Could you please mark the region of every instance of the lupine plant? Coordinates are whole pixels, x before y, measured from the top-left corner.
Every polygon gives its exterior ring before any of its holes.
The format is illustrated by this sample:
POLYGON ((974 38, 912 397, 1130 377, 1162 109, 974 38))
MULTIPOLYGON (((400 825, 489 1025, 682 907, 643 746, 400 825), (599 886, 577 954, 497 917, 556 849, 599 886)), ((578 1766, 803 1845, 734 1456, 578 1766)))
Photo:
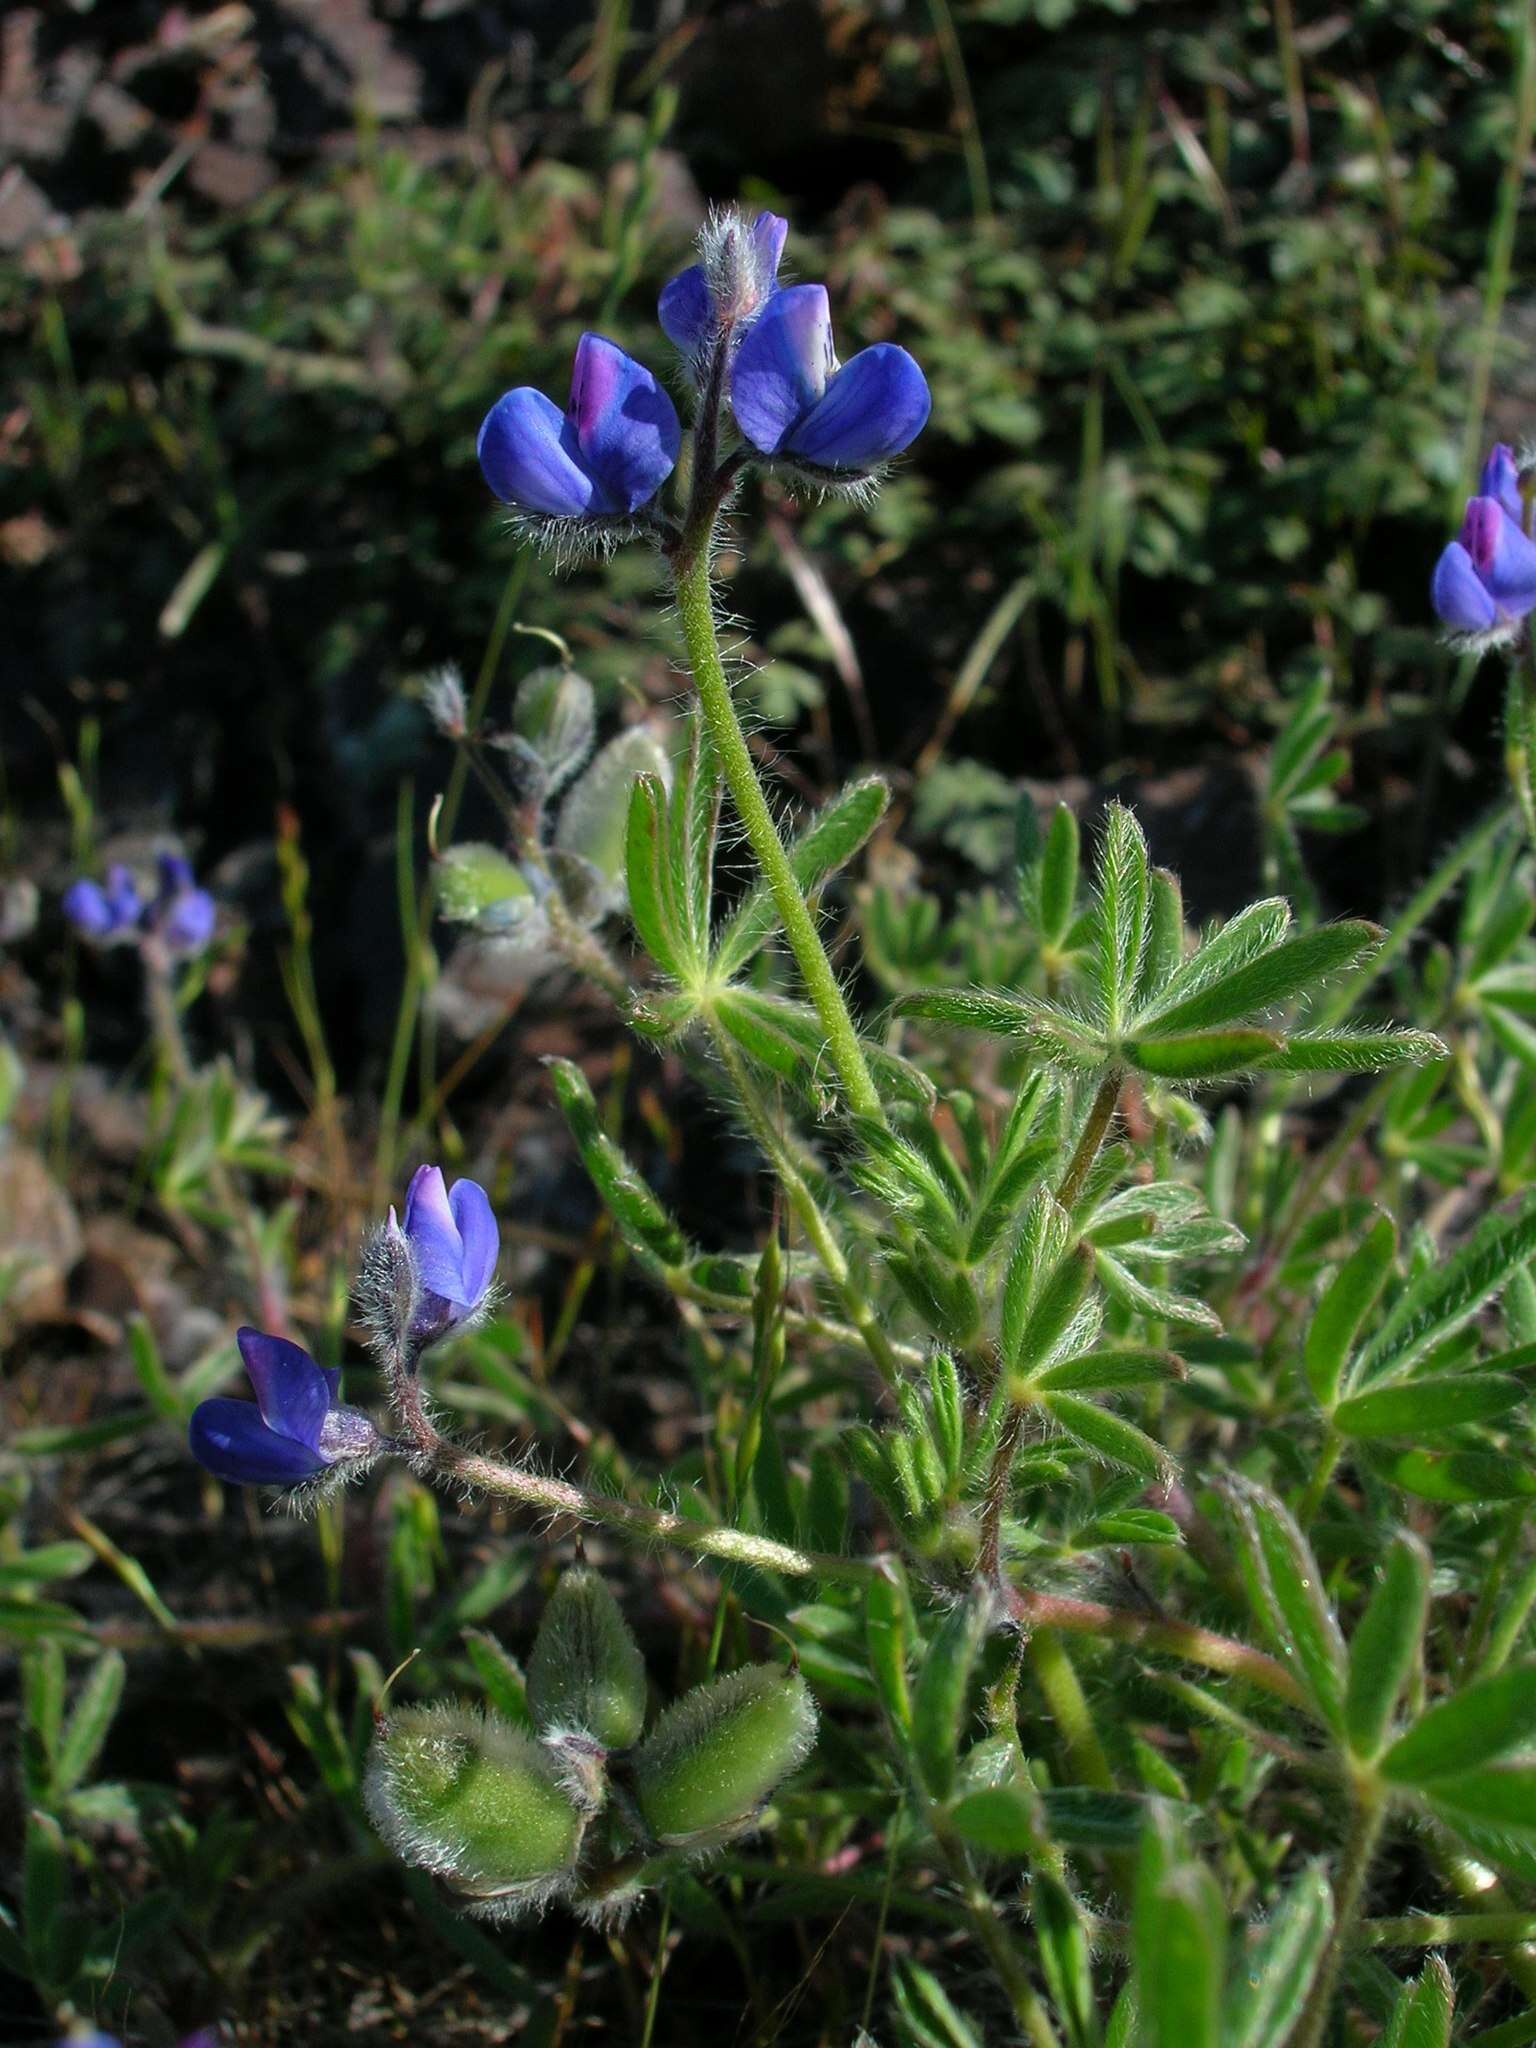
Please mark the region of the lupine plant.
MULTIPOLYGON (((919 890, 873 879, 854 898, 863 958, 829 949, 825 896, 887 818, 888 785, 864 776, 791 833, 763 788, 721 643, 714 559, 748 477, 867 499, 928 417, 926 380, 904 348, 880 341, 838 364, 824 289, 779 281, 784 221, 718 218, 659 306, 690 408, 689 442, 661 379, 597 334, 578 346, 566 411, 525 387, 494 404, 479 435, 480 466, 524 537, 567 560, 632 541, 669 580, 692 694, 668 744, 637 727, 575 778, 595 739, 592 695, 568 661, 523 683, 507 733, 474 728, 455 678, 431 686, 434 717, 497 797, 508 844, 433 845, 443 912, 587 973, 645 1042, 674 1050, 754 1143, 774 1188, 772 1227, 756 1253, 695 1244, 622 1146, 577 1064, 551 1059, 547 1078, 626 1257, 708 1343, 713 1470, 589 1485, 465 1440, 445 1424, 436 1371, 494 1313, 500 1228, 486 1190, 425 1163, 366 1241, 355 1295, 391 1414, 342 1403, 339 1372, 278 1331, 239 1334, 255 1404, 217 1394, 190 1415, 191 1449, 213 1475, 315 1504, 391 1460, 462 1497, 718 1567, 726 1600, 787 1652, 747 1652, 666 1704, 605 1574, 580 1554, 555 1582, 524 1669, 488 1637, 471 1660, 483 1696, 409 1699, 410 1663, 380 1688, 350 1764, 329 1735, 313 1742, 401 1862, 499 1931, 534 1912, 569 1912, 605 1929, 715 1870, 829 1886, 877 1849, 882 1917, 917 1902, 973 1941, 987 1975, 903 1959, 890 1976, 891 2038, 921 2044, 1023 2039, 1040 2048, 1318 2048, 1336 2042, 1448 2043, 1458 2005, 1534 1986, 1536 1660, 1523 1653, 1536 1585, 1521 1539, 1531 1493, 1525 1384, 1536 1349, 1536 969, 1522 681, 1510 752, 1519 801, 1472 827, 1389 926, 1316 919, 1298 832, 1334 811, 1341 764, 1324 689, 1303 692, 1277 738, 1266 788, 1266 863, 1300 901, 1271 894, 1195 935, 1131 808, 1109 804, 1087 859, 1073 812, 1020 810, 1013 898, 973 897, 946 920, 919 890), (1422 1868, 1423 1919, 1373 1918, 1373 1885, 1389 1848, 1422 1868), (724 833, 744 839, 753 870, 730 894, 718 859, 724 833), (792 1843, 779 1863, 743 1861, 747 1838, 775 1825, 792 1843), (817 1806, 816 1772, 858 1778, 858 1798, 817 1806), (1373 1950, 1445 1951, 1398 1977, 1373 1950)), ((1526 651, 1528 494, 1501 447, 1433 577, 1433 604, 1453 630, 1526 651)), ((85 917, 137 918, 113 876, 85 917)), ((1534 2035, 1517 2016, 1476 2038, 1507 2048, 1534 2035)))

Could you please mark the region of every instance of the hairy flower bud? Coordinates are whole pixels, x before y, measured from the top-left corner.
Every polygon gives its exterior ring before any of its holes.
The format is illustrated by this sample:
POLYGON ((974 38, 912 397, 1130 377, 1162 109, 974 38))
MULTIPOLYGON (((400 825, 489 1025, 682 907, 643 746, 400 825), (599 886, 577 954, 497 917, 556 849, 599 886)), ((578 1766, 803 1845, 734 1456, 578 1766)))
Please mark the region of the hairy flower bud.
POLYGON ((482 1912, 493 1917, 543 1905, 573 1878, 588 1817, 572 1794, 557 1758, 531 1737, 494 1714, 454 1703, 401 1709, 382 1723, 371 1747, 363 1798, 373 1825, 402 1859, 445 1880, 482 1912))
POLYGON ((551 665, 531 671, 519 684, 512 713, 513 732, 537 761, 543 780, 543 794, 551 795, 567 782, 585 760, 592 747, 596 724, 594 692, 590 682, 571 668, 551 665))
POLYGON ((527 1668, 528 1706, 542 1734, 572 1731, 588 1736, 607 1750, 629 1749, 639 1740, 644 1721, 647 1692, 644 1660, 612 1593, 595 1569, 580 1563, 564 1572, 544 1613, 527 1668))
POLYGON ((774 1665, 750 1666, 688 1693, 663 1715, 633 1760, 639 1810, 655 1838, 665 1846, 706 1853, 753 1825, 772 1790, 807 1757, 816 1737, 817 1713, 803 1677, 774 1665))

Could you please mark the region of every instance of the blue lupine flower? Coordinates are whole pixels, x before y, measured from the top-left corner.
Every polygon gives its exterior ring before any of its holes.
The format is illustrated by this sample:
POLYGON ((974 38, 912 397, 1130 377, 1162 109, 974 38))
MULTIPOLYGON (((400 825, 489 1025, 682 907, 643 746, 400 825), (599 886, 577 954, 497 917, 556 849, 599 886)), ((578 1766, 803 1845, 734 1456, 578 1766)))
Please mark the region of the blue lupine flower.
POLYGON ((172 952, 191 953, 204 949, 213 935, 217 912, 213 897, 195 884, 190 863, 179 855, 163 854, 158 857, 159 887, 157 895, 143 915, 144 928, 172 952))
POLYGON ((244 1327, 237 1332, 237 1345, 257 1397, 254 1403, 223 1397, 203 1401, 194 1411, 188 1432, 194 1458, 215 1476, 233 1483, 294 1486, 332 1467, 369 1456, 379 1441, 371 1421, 357 1410, 338 1404, 340 1371, 319 1366, 303 1348, 283 1338, 244 1327))
MULTIPOLYGON (((1480 495, 1469 500, 1460 536, 1443 550, 1434 570, 1431 589, 1432 602, 1441 621, 1459 632, 1482 633, 1511 624, 1536 608, 1536 544, 1523 532, 1518 518, 1507 509, 1500 495, 1480 495)), ((1491 481, 1503 484, 1496 470, 1491 481)), ((1489 469, 1485 467, 1484 480, 1489 481, 1489 469)), ((1502 451, 1496 450, 1490 466, 1502 451)))
POLYGON ((1509 445, 1500 443, 1494 445, 1484 463, 1478 485, 1478 496, 1494 498, 1517 523, 1523 524, 1523 502, 1520 489, 1519 470, 1509 445))
POLYGON ((692 265, 667 282, 658 301, 658 320, 667 336, 684 355, 695 359, 717 333, 750 320, 777 290, 777 270, 788 230, 787 220, 763 210, 749 226, 731 215, 712 223, 703 237, 706 260, 692 265))
POLYGON ((736 356, 731 385, 732 405, 740 431, 760 452, 796 461, 820 472, 866 473, 907 447, 928 419, 931 403, 926 381, 914 358, 894 343, 869 346, 840 368, 834 353, 828 296, 821 285, 799 285, 777 291, 749 329, 736 356))
MULTIPOLYGON (((421 1295, 412 1321, 415 1336, 433 1338, 472 1315, 483 1302, 490 1287, 499 1252, 499 1227, 485 1191, 473 1181, 460 1179, 449 1190, 439 1167, 423 1164, 413 1175, 407 1191, 403 1228, 421 1295)), ((392 1209, 389 1227, 397 1228, 392 1209)))
POLYGON ((145 908, 129 870, 119 863, 108 867, 105 885, 86 879, 78 880, 64 893, 61 908, 81 936, 98 941, 113 939, 135 929, 145 908))
POLYGON ((564 414, 542 393, 530 387, 514 388, 497 401, 480 428, 477 450, 482 470, 495 496, 528 512, 556 518, 620 518, 632 515, 653 498, 676 464, 682 430, 672 401, 651 373, 609 340, 589 332, 581 337, 575 356, 569 404, 564 414))

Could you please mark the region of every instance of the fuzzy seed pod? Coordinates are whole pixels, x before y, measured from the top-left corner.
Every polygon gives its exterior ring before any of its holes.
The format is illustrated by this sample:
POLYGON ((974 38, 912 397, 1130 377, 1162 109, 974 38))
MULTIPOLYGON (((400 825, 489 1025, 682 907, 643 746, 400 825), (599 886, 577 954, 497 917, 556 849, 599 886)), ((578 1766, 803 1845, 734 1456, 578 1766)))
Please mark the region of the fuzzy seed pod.
POLYGON ((635 1786, 641 1815, 657 1841, 666 1846, 708 1852, 752 1825, 772 1790, 805 1759, 815 1741, 817 1713, 803 1677, 774 1665, 750 1666, 686 1694, 662 1716, 634 1759, 635 1786))
POLYGON ((527 1690, 530 1711, 541 1733, 577 1731, 609 1750, 629 1749, 638 1741, 643 1727, 647 1694, 645 1669, 641 1653, 611 1591, 596 1571, 583 1563, 565 1570, 543 1615, 528 1665, 527 1690))
POLYGON ((404 1860, 441 1877, 492 1917, 540 1906, 565 1887, 574 1872, 587 1820, 567 1786, 557 1760, 532 1738, 495 1715, 456 1703, 401 1709, 381 1725, 372 1746, 364 1787, 366 1810, 381 1835, 404 1860))

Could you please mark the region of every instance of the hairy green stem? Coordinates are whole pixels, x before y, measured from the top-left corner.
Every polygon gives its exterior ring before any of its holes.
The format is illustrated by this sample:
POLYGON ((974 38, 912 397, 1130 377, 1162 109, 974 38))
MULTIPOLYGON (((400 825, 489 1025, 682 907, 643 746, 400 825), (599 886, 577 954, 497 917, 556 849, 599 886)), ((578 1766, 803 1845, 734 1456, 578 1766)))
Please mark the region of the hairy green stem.
POLYGON ((1122 1075, 1118 1069, 1111 1069, 1101 1081, 1090 1108, 1076 1147, 1056 1194, 1056 1199, 1062 1208, 1071 1211, 1079 1198, 1088 1174, 1109 1131, 1119 1103, 1122 1075))
POLYGON ((1059 2038, 1029 1976, 1026 1961, 987 1888, 975 1872, 968 1852, 938 1808, 928 1809, 933 1836, 957 1886, 976 1938, 982 1945, 1013 2010, 1014 2016, 1031 2048, 1059 2048, 1059 2038))
POLYGON ((1305 1695, 1291 1673, 1273 1656, 1193 1624, 1055 1594, 1009 1586, 1005 1591, 1011 1616, 1024 1628, 1054 1628, 1070 1634, 1084 1634, 1165 1651, 1227 1676, 1239 1677, 1293 1706, 1305 1705, 1305 1695))
POLYGON ((883 1109, 861 1049, 853 1020, 760 785, 723 666, 715 627, 707 544, 697 544, 678 551, 673 562, 676 597, 687 658, 696 683, 701 713, 752 852, 771 892, 787 940, 824 1031, 829 1055, 841 1080, 850 1110, 859 1115, 880 1119, 883 1109))
POLYGON ((585 1490, 577 1485, 478 1453, 443 1435, 431 1419, 416 1372, 399 1360, 390 1369, 392 1400, 405 1430, 412 1462, 425 1472, 545 1515, 563 1515, 639 1540, 798 1577, 862 1580, 870 1567, 860 1559, 810 1551, 737 1530, 695 1521, 691 1517, 585 1490))
POLYGON ((1361 1777, 1352 1786, 1349 1828, 1340 1864, 1333 1877, 1334 1922, 1329 1944, 1292 2041, 1291 2048, 1322 2048, 1345 1953, 1354 1943, 1361 1902, 1385 1815, 1385 1801, 1381 1785, 1373 1778, 1361 1777))
POLYGON ((820 1260, 850 1322, 864 1344, 885 1383, 894 1388, 902 1376, 891 1343, 870 1300, 855 1283, 839 1241, 793 1157, 758 1086, 728 1033, 710 1016, 706 1017, 711 1038, 750 1130, 775 1171, 800 1227, 820 1260))

